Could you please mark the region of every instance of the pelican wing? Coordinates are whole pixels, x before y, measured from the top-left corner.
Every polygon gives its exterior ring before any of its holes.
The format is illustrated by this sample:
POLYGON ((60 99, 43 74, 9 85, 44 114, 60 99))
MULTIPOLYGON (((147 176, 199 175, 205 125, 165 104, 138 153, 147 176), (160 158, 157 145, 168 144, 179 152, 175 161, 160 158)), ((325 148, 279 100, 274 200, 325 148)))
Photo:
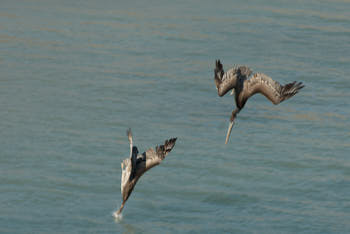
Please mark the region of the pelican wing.
POLYGON ((130 178, 132 170, 132 165, 131 160, 130 158, 125 158, 121 164, 122 171, 121 184, 121 193, 123 197, 124 189, 130 178))
POLYGON ((301 82, 295 82, 289 83, 283 86, 279 82, 275 81, 270 77, 262 73, 256 73, 253 77, 245 81, 243 90, 244 98, 247 99, 257 93, 261 93, 267 98, 274 104, 276 105, 283 101, 288 99, 296 94, 300 89, 304 87, 301 82))
POLYGON ((225 95, 228 91, 236 87, 237 85, 237 80, 241 79, 242 80, 247 79, 245 78, 249 77, 252 72, 249 67, 245 66, 236 66, 230 69, 225 73, 224 72, 223 67, 219 60, 217 61, 216 62, 216 67, 214 71, 215 74, 214 78, 217 90, 218 90, 218 95, 221 96, 225 95))
POLYGON ((135 177, 139 177, 144 173, 153 167, 160 164, 161 162, 167 155, 172 149, 175 145, 177 138, 172 138, 170 139, 165 141, 164 145, 156 146, 156 148, 155 149, 151 148, 142 154, 142 157, 138 158, 137 168, 135 177))

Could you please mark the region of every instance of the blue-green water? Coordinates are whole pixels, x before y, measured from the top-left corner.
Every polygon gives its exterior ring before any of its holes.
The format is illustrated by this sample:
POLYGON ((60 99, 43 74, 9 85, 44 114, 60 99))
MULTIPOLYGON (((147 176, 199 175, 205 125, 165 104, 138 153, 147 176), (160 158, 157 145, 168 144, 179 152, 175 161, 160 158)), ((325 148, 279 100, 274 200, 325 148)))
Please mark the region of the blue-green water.
POLYGON ((275 233, 350 233, 350 105, 350 3, 346 1, 207 1, 156 1, 125 3, 127 1, 46 1, 42 0, 12 1, 0 2, 0 233, 275 233), (213 80, 214 60, 220 58, 226 69, 235 64, 246 64, 256 72, 262 72, 283 83, 296 80, 305 82, 305 88, 293 98, 276 107, 261 96, 254 96, 239 115, 228 145, 224 145, 228 120, 234 104, 232 96, 218 97, 213 80), (128 127, 132 128, 136 145, 142 151, 161 143, 167 138, 178 137, 176 146, 163 163, 145 174, 138 183, 123 212, 124 218, 118 223, 111 215, 120 206, 120 163, 130 152, 125 132, 128 127))

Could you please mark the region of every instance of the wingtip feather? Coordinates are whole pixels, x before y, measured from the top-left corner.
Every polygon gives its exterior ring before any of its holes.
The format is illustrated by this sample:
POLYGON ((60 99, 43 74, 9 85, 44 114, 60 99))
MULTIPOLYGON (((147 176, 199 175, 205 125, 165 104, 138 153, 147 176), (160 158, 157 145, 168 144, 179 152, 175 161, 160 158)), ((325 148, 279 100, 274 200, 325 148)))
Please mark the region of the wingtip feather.
POLYGON ((167 140, 165 140, 164 145, 156 146, 156 151, 159 156, 160 156, 163 160, 165 156, 172 150, 175 145, 177 138, 171 138, 167 140))
POLYGON ((302 89, 304 86, 302 82, 299 82, 295 81, 290 83, 289 83, 283 86, 281 94, 282 94, 284 100, 288 99, 298 93, 300 89, 302 89))

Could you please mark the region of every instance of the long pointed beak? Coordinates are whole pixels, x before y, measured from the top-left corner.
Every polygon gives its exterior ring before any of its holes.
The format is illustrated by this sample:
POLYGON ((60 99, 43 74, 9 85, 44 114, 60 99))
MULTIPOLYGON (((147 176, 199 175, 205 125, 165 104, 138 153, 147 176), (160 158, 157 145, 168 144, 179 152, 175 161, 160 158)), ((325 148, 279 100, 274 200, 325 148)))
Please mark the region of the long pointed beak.
POLYGON ((114 214, 119 215, 120 215, 124 207, 125 203, 125 202, 124 200, 121 206, 117 212, 114 214))
POLYGON ((233 124, 234 126, 234 121, 230 122, 232 121, 230 121, 227 133, 226 137, 225 144, 227 144, 230 137, 230 135, 232 130, 233 124))

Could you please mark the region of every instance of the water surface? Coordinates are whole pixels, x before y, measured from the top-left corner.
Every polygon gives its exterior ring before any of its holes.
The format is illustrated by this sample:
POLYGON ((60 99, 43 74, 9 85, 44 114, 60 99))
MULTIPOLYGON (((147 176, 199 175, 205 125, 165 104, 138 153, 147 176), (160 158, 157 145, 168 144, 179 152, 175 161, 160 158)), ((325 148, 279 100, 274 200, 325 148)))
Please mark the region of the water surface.
POLYGON ((350 56, 350 6, 348 1, 235 1, 176 1, 169 3, 155 1, 126 3, 121 1, 2 1, 0 9, 0 120, 0 233, 240 233, 350 233, 350 159, 349 90, 350 56), (293 98, 276 107, 261 96, 254 96, 239 115, 228 145, 224 145, 228 120, 234 104, 232 96, 218 97, 213 82, 214 60, 220 58, 226 70, 235 64, 246 64, 256 71, 265 73, 282 83, 296 80, 305 82, 305 88, 293 98), (171 137, 178 137, 177 145, 161 165, 151 170, 140 180, 125 208, 121 222, 116 222, 111 215, 120 205, 120 163, 130 152, 125 132, 128 127, 132 128, 136 145, 143 151, 171 137))

